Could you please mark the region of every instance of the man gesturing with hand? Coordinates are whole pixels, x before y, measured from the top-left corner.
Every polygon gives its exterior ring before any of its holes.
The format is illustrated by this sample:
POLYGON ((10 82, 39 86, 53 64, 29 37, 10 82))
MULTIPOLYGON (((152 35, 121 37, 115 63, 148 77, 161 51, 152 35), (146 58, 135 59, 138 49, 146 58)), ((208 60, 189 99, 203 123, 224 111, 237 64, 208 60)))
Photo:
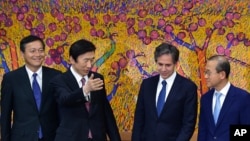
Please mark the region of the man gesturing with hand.
POLYGON ((95 78, 94 80, 94 74, 92 73, 87 83, 82 87, 84 94, 89 94, 90 91, 94 91, 103 89, 103 87, 104 83, 102 79, 98 78, 95 78))
POLYGON ((71 66, 69 70, 52 80, 51 86, 52 86, 55 93, 56 100, 59 106, 59 112, 61 121, 59 126, 56 132, 56 136, 55 141, 106 141, 108 136, 111 141, 121 141, 115 118, 111 107, 106 97, 106 93, 104 81, 104 78, 101 74, 91 71, 92 66, 94 62, 95 56, 95 46, 90 42, 86 40, 82 39, 73 43, 70 48, 69 53, 71 66))

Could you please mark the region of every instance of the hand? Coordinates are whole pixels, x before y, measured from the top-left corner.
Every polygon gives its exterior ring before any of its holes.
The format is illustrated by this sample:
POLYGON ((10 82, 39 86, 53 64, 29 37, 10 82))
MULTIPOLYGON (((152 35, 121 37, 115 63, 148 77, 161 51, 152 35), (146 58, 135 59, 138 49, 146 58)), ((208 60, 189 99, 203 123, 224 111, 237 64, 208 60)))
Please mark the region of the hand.
POLYGON ((94 80, 94 74, 92 73, 87 82, 82 89, 83 89, 84 93, 86 93, 86 94, 92 91, 100 90, 103 89, 104 81, 99 78, 95 78, 94 80))

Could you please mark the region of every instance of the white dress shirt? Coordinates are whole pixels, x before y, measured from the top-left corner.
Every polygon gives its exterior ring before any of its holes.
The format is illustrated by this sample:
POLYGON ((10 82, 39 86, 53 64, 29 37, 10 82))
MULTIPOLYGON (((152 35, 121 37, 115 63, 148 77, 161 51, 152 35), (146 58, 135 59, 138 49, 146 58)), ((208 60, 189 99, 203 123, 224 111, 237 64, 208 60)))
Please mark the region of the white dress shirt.
MULTIPOLYGON (((70 70, 71 71, 73 75, 76 79, 78 83, 80 89, 82 86, 82 81, 81 80, 83 77, 75 71, 73 67, 71 65, 70 70)), ((83 91, 83 93, 85 98, 88 102, 90 99, 90 93, 85 94, 83 91)), ((88 76, 86 74, 84 77, 85 81, 85 85, 86 84, 88 80, 88 76)))
MULTIPOLYGON (((167 82, 166 89, 166 93, 165 102, 167 98, 171 89, 173 84, 176 77, 176 72, 175 72, 168 78, 164 80, 167 82)), ((164 79, 160 76, 157 88, 156 99, 156 105, 157 107, 157 103, 160 92, 163 86, 162 87, 162 82, 164 79)))
POLYGON ((225 86, 225 87, 220 90, 222 91, 216 91, 216 89, 213 95, 212 108, 213 113, 214 111, 216 99, 215 93, 218 92, 222 94, 222 96, 221 94, 219 101, 220 99, 220 102, 221 106, 220 104, 221 108, 223 104, 227 94, 231 85, 229 81, 225 86))
POLYGON ((37 74, 36 78, 38 83, 42 93, 42 67, 39 68, 36 72, 32 72, 27 66, 25 66, 26 70, 27 71, 31 86, 32 89, 33 78, 34 80, 33 74, 36 73, 37 73, 37 74))

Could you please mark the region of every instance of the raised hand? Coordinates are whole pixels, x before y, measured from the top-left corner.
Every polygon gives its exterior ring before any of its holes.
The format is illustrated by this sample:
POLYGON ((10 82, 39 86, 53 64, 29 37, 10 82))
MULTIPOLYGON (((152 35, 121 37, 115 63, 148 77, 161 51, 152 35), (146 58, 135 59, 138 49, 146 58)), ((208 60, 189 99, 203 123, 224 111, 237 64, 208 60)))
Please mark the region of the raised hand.
POLYGON ((103 80, 99 79, 101 78, 95 78, 94 80, 94 74, 92 73, 87 82, 84 86, 83 89, 84 93, 86 93, 86 94, 92 91, 95 91, 103 89, 103 84, 104 84, 103 80))

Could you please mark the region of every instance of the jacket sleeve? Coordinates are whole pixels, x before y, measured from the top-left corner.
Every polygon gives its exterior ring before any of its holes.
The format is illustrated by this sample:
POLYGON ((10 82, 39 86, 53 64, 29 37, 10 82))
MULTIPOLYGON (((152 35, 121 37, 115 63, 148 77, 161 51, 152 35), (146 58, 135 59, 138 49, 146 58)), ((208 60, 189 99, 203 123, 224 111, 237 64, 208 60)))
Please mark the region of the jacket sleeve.
POLYGON ((207 130, 206 126, 207 124, 206 122, 206 118, 204 112, 204 103, 202 98, 201 97, 200 108, 200 113, 199 117, 198 132, 197 141, 205 141, 206 139, 206 131, 207 133, 206 128, 207 130))
POLYGON ((84 102, 86 102, 86 100, 83 93, 82 88, 80 88, 76 87, 74 90, 70 89, 70 87, 64 82, 68 80, 64 80, 62 75, 60 75, 56 77, 56 78, 52 80, 50 84, 53 89, 53 91, 55 95, 56 100, 59 105, 66 105, 68 106, 78 104, 84 102))
MULTIPOLYGON (((104 101, 105 111, 105 116, 107 128, 107 133, 109 137, 110 141, 121 141, 121 140, 118 127, 117 126, 116 120, 114 116, 113 111, 109 102, 106 97, 106 93, 105 84, 102 90, 103 92, 102 91, 104 101)), ((102 79, 104 79, 103 76, 102 79)))
POLYGON ((11 131, 11 123, 12 107, 13 107, 12 102, 13 104, 12 97, 12 92, 13 88, 11 87, 10 78, 5 75, 4 74, 1 86, 1 140, 4 141, 10 141, 11 131))
POLYGON ((183 117, 182 119, 183 125, 179 134, 176 140, 177 141, 189 141, 192 136, 194 132, 197 116, 197 96, 197 86, 193 83, 189 83, 186 85, 187 91, 186 89, 187 94, 186 96, 184 109, 183 112, 183 117))
POLYGON ((143 102, 144 96, 144 91, 143 84, 144 86, 144 81, 143 81, 140 87, 140 88, 137 101, 135 112, 134 121, 132 132, 132 141, 142 141, 143 138, 142 131, 144 127, 145 112, 144 106, 145 106, 143 102))

